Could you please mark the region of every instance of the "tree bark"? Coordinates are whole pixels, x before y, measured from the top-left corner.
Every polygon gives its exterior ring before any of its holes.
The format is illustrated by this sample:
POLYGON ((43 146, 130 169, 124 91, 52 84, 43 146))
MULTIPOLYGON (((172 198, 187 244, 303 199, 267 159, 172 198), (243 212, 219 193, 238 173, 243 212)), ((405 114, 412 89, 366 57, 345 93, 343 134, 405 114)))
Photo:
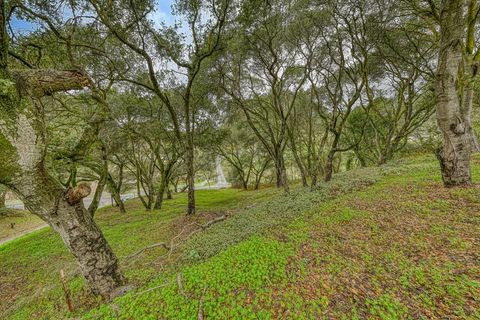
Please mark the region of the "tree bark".
POLYGON ((187 178, 188 196, 187 215, 191 215, 195 214, 195 208, 196 210, 195 201, 195 192, 194 188, 195 184, 194 159, 194 154, 193 137, 187 137, 188 141, 187 140, 186 160, 187 178))
POLYGON ((286 170, 283 154, 279 153, 277 157, 277 159, 275 159, 276 179, 276 184, 277 188, 279 188, 283 187, 286 193, 290 192, 289 191, 289 188, 287 175, 286 170))
POLYGON ((116 289, 126 282, 120 270, 117 259, 111 248, 104 237, 101 231, 94 221, 92 215, 85 209, 82 199, 88 195, 89 188, 81 184, 74 188, 64 189, 47 176, 43 176, 34 170, 13 179, 11 187, 23 202, 28 210, 49 224, 61 237, 67 247, 74 257, 93 294, 102 296, 109 299, 115 295, 116 289))
POLYGON ((471 181, 470 165, 471 147, 470 108, 462 108, 462 102, 459 98, 460 83, 459 74, 462 67, 462 47, 464 27, 464 10, 465 2, 460 0, 444 0, 442 4, 441 19, 441 39, 436 78, 436 85, 435 90, 437 123, 443 135, 443 144, 437 155, 440 165, 444 185, 448 187, 470 185, 471 181))
POLYGON ((8 148, 11 152, 7 153, 6 161, 0 162, 0 183, 4 184, 18 196, 30 212, 37 215, 58 232, 76 260, 93 293, 109 298, 115 293, 115 289, 123 284, 125 280, 120 271, 117 259, 92 217, 85 209, 82 200, 89 188, 82 186, 78 189, 64 189, 61 184, 51 177, 45 164, 47 150, 45 117, 40 98, 58 91, 65 91, 85 88, 90 80, 78 71, 33 70, 13 72, 13 78, 8 71, 8 36, 6 29, 5 2, 0 0, 0 79, 5 81, 6 89, 2 101, 18 113, 12 120, 15 131, 7 121, 0 121, 0 134, 8 144, 8 148), (12 85, 16 88, 17 93, 12 90, 12 85), (23 96, 27 96, 29 101, 23 96))
POLYGON ((109 187, 109 189, 111 193, 112 198, 114 199, 115 203, 119 208, 120 213, 126 213, 126 210, 123 201, 122 202, 120 191, 113 178, 110 174, 109 175, 108 173, 106 182, 109 187))
POLYGON ((325 165, 324 174, 324 178, 325 182, 327 182, 331 180, 333 175, 333 162, 335 154, 335 150, 331 150, 328 155, 327 158, 325 165))
POLYGON ((296 163, 301 175, 302 186, 304 187, 308 187, 307 175, 305 167, 300 157, 297 147, 295 138, 293 133, 291 129, 287 128, 288 135, 290 142, 292 152, 296 163))
POLYGON ((163 202, 164 198, 164 195, 166 187, 166 177, 163 177, 161 182, 157 190, 157 193, 155 202, 154 207, 155 210, 160 210, 162 207, 163 202))
POLYGON ((98 208, 106 183, 107 178, 106 177, 107 174, 103 174, 100 178, 98 182, 96 190, 91 203, 88 208, 88 211, 91 215, 93 217, 98 208))
POLYGON ((41 97, 52 94, 56 92, 79 89, 86 87, 89 83, 88 79, 81 73, 77 71, 64 71, 44 69, 34 69, 30 70, 16 70, 12 71, 12 75, 21 94, 25 94, 31 97, 41 97))
POLYGON ((125 283, 125 279, 120 271, 117 259, 111 248, 104 237, 101 231, 94 221, 92 216, 84 207, 81 201, 72 206, 64 199, 59 199, 58 206, 54 214, 46 219, 48 224, 61 236, 65 244, 73 254, 77 261, 81 271, 93 293, 110 299, 114 294, 116 288, 121 286, 125 283))

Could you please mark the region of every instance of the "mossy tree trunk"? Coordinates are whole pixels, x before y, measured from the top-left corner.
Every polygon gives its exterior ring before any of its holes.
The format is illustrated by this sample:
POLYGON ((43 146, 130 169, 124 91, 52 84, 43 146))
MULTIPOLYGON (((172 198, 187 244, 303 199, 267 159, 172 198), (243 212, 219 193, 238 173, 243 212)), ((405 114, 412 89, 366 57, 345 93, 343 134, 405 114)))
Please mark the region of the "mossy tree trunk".
POLYGON ((459 186, 471 184, 470 161, 472 150, 471 134, 472 130, 470 122, 472 99, 471 81, 476 73, 476 67, 465 65, 464 60, 469 58, 468 40, 466 54, 463 45, 465 25, 464 15, 465 11, 465 0, 443 0, 440 19, 441 35, 437 69, 435 93, 436 99, 436 113, 438 125, 443 135, 443 145, 437 154, 440 164, 443 181, 445 186, 459 186))

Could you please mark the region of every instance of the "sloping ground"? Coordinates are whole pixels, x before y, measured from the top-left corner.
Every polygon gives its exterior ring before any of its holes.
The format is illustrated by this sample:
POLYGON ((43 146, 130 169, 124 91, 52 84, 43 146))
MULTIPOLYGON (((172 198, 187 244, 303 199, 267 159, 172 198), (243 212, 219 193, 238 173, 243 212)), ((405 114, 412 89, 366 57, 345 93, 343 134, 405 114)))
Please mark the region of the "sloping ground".
MULTIPOLYGON (((182 216, 185 199, 181 197, 167 203, 163 211, 149 214, 138 208, 138 202, 129 202, 130 212, 123 216, 110 209, 101 211, 97 219, 114 249, 121 258, 121 264, 130 280, 138 288, 108 304, 92 301, 85 292, 83 281, 57 236, 50 231, 41 231, 0 247, 0 310, 7 310, 2 316, 13 319, 82 317, 88 319, 305 319, 333 318, 338 319, 466 318, 475 319, 480 317, 480 191, 478 186, 464 189, 444 189, 440 184, 437 165, 432 156, 394 163, 386 167, 357 170, 336 176, 333 182, 321 185, 315 192, 296 187, 289 197, 269 188, 256 193, 232 190, 204 191, 198 193, 201 215, 194 219, 200 224, 227 213, 228 219, 188 238, 192 222, 182 216), (60 268, 68 271, 76 310, 74 314, 67 313, 58 276, 60 268), (165 257, 165 249, 160 247, 146 251, 132 258, 125 257, 143 247, 161 241, 170 243, 171 239, 179 240, 177 250, 165 257)), ((479 162, 477 158, 474 168, 475 178, 479 178, 479 162)))
MULTIPOLYGON (((76 310, 75 315, 79 315, 99 302, 90 298, 85 289, 84 282, 72 257, 66 250, 62 241, 49 227, 9 242, 0 246, 0 319, 62 319, 73 316, 67 313, 59 272, 63 269, 67 275, 76 310)), ((160 211, 146 212, 137 199, 126 202, 127 214, 121 214, 114 208, 99 209, 96 219, 120 260, 121 264, 131 283, 141 285, 158 274, 159 270, 163 269, 163 265, 152 264, 165 249, 155 248, 133 259, 127 257, 139 249, 150 244, 161 241, 169 241, 183 229, 186 195, 183 194, 165 202, 165 207, 160 211)), ((238 207, 252 202, 263 194, 251 193, 231 189, 227 190, 205 191, 197 191, 197 201, 200 214, 193 219, 197 222, 203 223, 227 210, 234 210, 238 207)))
MULTIPOLYGON (((298 219, 284 227, 278 226, 260 236, 255 235, 203 262, 185 267, 178 272, 163 274, 149 285, 152 290, 131 293, 89 313, 85 318, 94 319, 199 319, 199 313, 206 319, 407 319, 480 319, 480 189, 478 185, 463 189, 445 189, 441 186, 434 159, 420 159, 424 164, 416 166, 403 165, 398 175, 388 169, 388 175, 374 185, 316 206, 298 215, 298 219)), ((203 235, 196 240, 215 239, 212 229, 209 236, 203 235)), ((295 200, 288 197, 283 205, 289 207, 295 200)), ((478 178, 478 160, 475 164, 475 174, 478 178)), ((279 218, 286 216, 278 210, 279 218)), ((267 207, 275 206, 270 201, 267 207)))

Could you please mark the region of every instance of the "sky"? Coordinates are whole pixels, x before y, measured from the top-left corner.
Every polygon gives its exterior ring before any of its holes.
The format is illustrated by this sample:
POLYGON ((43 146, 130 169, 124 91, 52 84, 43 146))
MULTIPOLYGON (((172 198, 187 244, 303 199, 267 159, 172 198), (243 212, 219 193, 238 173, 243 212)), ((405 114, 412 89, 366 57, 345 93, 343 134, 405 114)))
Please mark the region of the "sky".
MULTIPOLYGON (((168 25, 172 25, 174 22, 174 18, 171 12, 171 7, 175 0, 157 0, 156 3, 156 8, 155 12, 151 14, 151 18, 155 23, 164 22, 168 25)), ((24 20, 20 20, 13 16, 11 23, 12 28, 15 33, 24 33, 35 30, 38 26, 37 24, 29 22, 24 20)))

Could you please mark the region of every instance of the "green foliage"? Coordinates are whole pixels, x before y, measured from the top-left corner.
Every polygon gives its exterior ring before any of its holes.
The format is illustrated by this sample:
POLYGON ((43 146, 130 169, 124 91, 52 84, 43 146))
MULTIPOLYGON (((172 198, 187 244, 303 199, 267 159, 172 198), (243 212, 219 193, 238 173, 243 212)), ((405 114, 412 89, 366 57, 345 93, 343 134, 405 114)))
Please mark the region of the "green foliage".
POLYGON ((19 104, 20 100, 18 96, 17 89, 15 82, 9 79, 4 79, 0 78, 0 119, 5 121, 6 125, 9 130, 13 130, 16 116, 18 115, 20 105, 19 104))
POLYGON ((114 308, 103 307, 86 315, 84 319, 150 319, 164 318, 169 319, 195 319, 198 310, 199 300, 202 299, 204 312, 207 318, 230 318, 255 319, 259 307, 257 299, 248 306, 243 305, 250 298, 252 293, 265 293, 265 286, 285 281, 286 277, 285 269, 289 256, 294 253, 291 247, 273 240, 261 237, 254 237, 244 242, 232 247, 204 263, 185 268, 181 271, 181 282, 185 294, 181 293, 175 275, 167 275, 151 282, 145 289, 153 288, 166 284, 164 286, 145 293, 135 292, 114 300, 114 308))

